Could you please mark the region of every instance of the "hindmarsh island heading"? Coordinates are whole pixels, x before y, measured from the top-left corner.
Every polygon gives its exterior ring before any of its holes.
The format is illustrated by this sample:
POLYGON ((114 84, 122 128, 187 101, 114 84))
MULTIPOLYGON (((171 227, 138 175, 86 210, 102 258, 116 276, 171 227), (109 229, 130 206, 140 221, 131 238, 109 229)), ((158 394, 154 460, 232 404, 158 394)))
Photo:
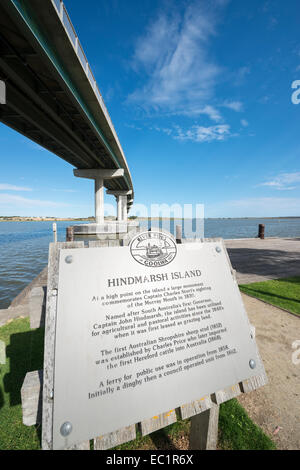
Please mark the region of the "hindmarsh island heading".
POLYGON ((118 278, 108 279, 108 287, 119 287, 123 285, 141 284, 151 282, 167 281, 172 280, 199 277, 201 276, 201 271, 196 269, 196 270, 181 272, 161 273, 155 274, 148 276, 134 276, 118 278))

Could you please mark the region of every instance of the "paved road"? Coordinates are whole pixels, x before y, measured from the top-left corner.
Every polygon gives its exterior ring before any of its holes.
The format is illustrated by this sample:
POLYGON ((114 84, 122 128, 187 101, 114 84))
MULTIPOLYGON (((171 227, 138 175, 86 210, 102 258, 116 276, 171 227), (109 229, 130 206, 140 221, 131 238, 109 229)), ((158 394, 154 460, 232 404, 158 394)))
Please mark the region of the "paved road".
POLYGON ((237 273, 237 279, 240 284, 263 281, 271 279, 300 275, 300 238, 268 238, 264 240, 256 239, 246 239, 224 240, 233 266, 237 273))

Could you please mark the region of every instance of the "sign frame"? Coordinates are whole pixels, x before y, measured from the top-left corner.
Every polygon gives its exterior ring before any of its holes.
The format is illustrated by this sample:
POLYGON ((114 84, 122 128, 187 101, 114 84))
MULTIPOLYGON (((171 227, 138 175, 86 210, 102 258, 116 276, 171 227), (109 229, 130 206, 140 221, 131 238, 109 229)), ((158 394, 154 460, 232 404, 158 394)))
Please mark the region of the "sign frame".
MULTIPOLYGON (((50 243, 49 253, 48 276, 47 304, 46 309, 45 345, 44 368, 42 445, 43 449, 53 449, 53 405, 55 350, 56 318, 60 251, 64 249, 84 248, 84 242, 50 243)), ((241 394, 257 389, 267 383, 267 379, 264 369, 261 374, 250 378, 238 384, 234 384, 226 389, 217 391, 209 396, 201 397, 195 402, 184 404, 179 408, 181 418, 186 419, 213 409, 222 403, 241 394)), ((94 437, 94 449, 104 450, 134 439, 136 435, 136 425, 131 425, 103 436, 94 437)), ((166 412, 137 424, 144 436, 177 421, 176 410, 166 410, 166 412)), ((89 247, 103 247, 124 245, 128 246, 137 233, 137 232, 123 240, 101 240, 89 242, 89 247)), ((238 290, 234 271, 231 265, 223 239, 219 238, 212 239, 182 239, 182 243, 203 242, 201 243, 218 242, 225 251, 234 281, 238 290)), ((66 437, 65 449, 90 449, 89 441, 70 446, 66 437)), ((159 230, 171 236, 167 231, 159 230)), ((146 230, 140 230, 141 234, 146 230)), ((259 354, 256 346, 258 357, 259 354)))

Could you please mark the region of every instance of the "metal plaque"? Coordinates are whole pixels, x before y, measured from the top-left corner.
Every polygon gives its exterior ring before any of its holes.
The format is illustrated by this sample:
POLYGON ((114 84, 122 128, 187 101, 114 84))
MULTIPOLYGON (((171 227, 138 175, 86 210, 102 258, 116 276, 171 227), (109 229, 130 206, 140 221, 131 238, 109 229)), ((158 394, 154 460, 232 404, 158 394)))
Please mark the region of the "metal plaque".
POLYGON ((129 247, 66 249, 60 250, 55 357, 53 435, 54 449, 61 449, 138 422, 188 403, 262 373, 263 369, 237 284, 233 279, 223 242, 195 243, 176 245, 172 237, 160 232, 146 232, 136 236, 129 247))

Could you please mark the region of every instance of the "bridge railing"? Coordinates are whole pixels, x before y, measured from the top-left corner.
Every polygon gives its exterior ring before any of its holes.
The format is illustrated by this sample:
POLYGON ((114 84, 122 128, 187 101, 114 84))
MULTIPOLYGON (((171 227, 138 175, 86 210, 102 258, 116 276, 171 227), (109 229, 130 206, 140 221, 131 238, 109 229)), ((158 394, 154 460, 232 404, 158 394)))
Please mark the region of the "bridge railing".
POLYGON ((102 96, 88 61, 75 30, 67 11, 65 6, 62 0, 51 0, 56 9, 57 13, 73 46, 75 51, 91 85, 99 103, 102 109, 116 139, 118 143, 118 138, 110 117, 102 96))

